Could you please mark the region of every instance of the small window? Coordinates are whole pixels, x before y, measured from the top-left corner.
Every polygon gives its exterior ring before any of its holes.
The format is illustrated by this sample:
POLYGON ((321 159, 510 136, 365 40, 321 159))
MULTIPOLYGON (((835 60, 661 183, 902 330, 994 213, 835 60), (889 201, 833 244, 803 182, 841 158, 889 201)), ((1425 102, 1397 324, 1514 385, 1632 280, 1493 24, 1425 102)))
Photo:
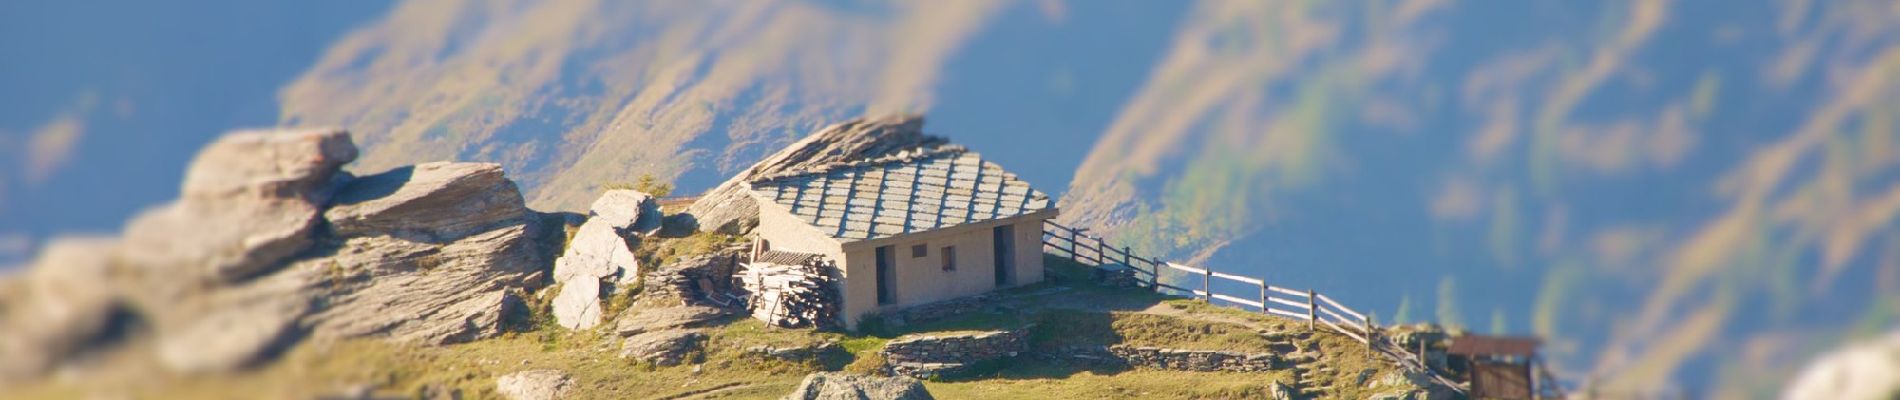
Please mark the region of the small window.
POLYGON ((946 246, 941 249, 942 257, 942 271, 956 271, 956 261, 955 246, 946 246))
POLYGON ((911 251, 912 257, 916 258, 927 257, 927 245, 921 244, 911 246, 911 251))

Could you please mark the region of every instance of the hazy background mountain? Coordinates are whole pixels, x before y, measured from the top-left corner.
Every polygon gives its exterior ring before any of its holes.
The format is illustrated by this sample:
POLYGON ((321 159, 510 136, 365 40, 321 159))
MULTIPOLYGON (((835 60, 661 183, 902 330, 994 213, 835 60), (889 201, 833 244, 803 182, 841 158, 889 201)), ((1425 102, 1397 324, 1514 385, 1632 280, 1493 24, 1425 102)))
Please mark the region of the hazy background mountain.
MULTIPOLYGON (((1687 389, 1704 396, 1765 394, 1807 357, 1842 340, 1891 329, 1900 298, 1900 171, 1894 119, 1900 112, 1900 5, 1889 1, 1198 1, 993 1, 900 3, 841 1, 564 2, 416 0, 370 10, 316 10, 317 6, 243 6, 202 26, 261 25, 222 33, 234 44, 204 56, 269 63, 233 72, 234 63, 174 60, 217 40, 71 28, 53 23, 5 27, 5 54, 62 54, 68 47, 151 51, 153 61, 62 57, 5 66, 4 87, 43 88, 0 114, 0 153, 9 155, 0 184, 0 245, 19 255, 47 233, 108 227, 143 202, 168 197, 187 152, 224 127, 274 122, 230 110, 269 110, 274 89, 279 124, 348 126, 366 149, 359 172, 440 159, 501 161, 539 209, 577 209, 604 185, 648 174, 674 180, 687 192, 702 190, 772 149, 822 124, 866 113, 927 112, 929 130, 969 145, 1062 198, 1066 217, 1158 255, 1330 291, 1386 320, 1441 321, 1488 332, 1541 334, 1565 376, 1632 390, 1687 389), (164 85, 127 108, 154 120, 127 120, 109 84, 48 85, 40 74, 93 83, 114 73, 69 67, 177 62, 184 71, 131 67, 164 85)), ((8 21, 62 13, 31 9, 4 13, 8 21)))

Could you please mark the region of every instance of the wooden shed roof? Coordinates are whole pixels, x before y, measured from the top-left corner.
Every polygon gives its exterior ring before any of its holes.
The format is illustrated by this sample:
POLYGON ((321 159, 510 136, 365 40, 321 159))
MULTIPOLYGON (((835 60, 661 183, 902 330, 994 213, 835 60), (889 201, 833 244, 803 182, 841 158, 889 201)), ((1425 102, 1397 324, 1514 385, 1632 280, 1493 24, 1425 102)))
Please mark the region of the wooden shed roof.
POLYGON ((1453 338, 1447 353, 1462 355, 1498 355, 1529 356, 1534 354, 1541 343, 1540 339, 1533 337, 1497 336, 1475 335, 1466 335, 1453 338))
POLYGON ((754 195, 786 207, 795 216, 840 241, 869 240, 978 222, 1009 218, 1038 212, 1054 207, 1051 198, 995 163, 985 160, 977 153, 955 145, 940 145, 861 162, 834 164, 817 169, 761 178, 750 183, 754 195))

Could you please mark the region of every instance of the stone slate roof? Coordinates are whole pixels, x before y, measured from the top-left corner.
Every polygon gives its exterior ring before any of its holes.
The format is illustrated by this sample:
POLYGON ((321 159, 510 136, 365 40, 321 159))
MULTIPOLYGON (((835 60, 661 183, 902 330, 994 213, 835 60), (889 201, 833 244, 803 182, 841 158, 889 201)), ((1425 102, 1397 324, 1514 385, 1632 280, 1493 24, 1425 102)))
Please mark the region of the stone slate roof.
POLYGON ((755 196, 786 206, 796 217, 843 242, 874 239, 925 231, 969 223, 1016 217, 1053 208, 1053 200, 993 162, 985 161, 977 153, 955 145, 938 146, 901 152, 887 157, 852 163, 836 163, 757 179, 750 183, 755 196))

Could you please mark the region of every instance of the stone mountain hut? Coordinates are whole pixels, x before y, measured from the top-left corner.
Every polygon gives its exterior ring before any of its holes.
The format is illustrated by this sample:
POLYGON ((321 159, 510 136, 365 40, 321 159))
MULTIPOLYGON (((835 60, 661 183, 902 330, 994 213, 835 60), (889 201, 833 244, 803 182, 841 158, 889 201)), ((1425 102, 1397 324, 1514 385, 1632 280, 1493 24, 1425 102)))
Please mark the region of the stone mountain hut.
POLYGON ((870 160, 834 164, 750 180, 749 193, 760 206, 757 250, 779 260, 802 253, 800 260, 821 260, 838 289, 836 317, 845 328, 854 329, 864 315, 1034 283, 1043 280, 1041 242, 1043 223, 1059 213, 1048 196, 999 166, 960 146, 945 144, 921 148, 870 160))

